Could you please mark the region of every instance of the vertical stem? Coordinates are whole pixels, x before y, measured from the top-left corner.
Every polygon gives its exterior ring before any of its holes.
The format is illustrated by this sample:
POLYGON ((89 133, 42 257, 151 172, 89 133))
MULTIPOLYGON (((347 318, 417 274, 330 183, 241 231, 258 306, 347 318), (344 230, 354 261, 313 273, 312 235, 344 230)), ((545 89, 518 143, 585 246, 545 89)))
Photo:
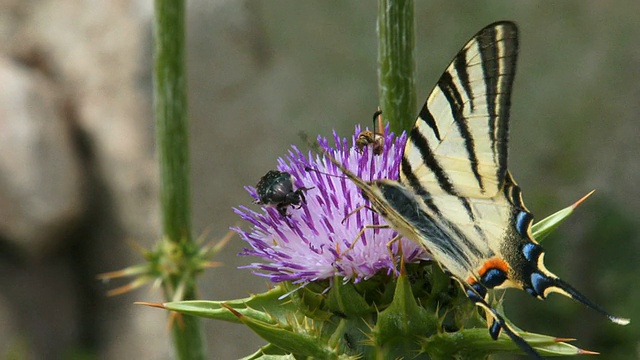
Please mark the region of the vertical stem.
POLYGON ((404 130, 410 130, 415 119, 416 110, 415 71, 415 57, 414 53, 415 41, 414 4, 413 0, 378 0, 378 37, 379 41, 378 64, 379 95, 383 116, 390 124, 391 130, 398 133, 404 130))
POLYGON ((161 202, 163 217, 163 228, 165 236, 171 241, 177 242, 190 238, 190 197, 189 174, 188 131, 186 100, 186 84, 184 64, 184 0, 156 0, 155 53, 155 104, 158 146, 161 177, 161 202))
MULTIPOLYGON (((161 208, 164 240, 178 250, 179 256, 187 256, 193 251, 184 251, 192 248, 190 195, 188 132, 185 64, 185 0, 155 0, 155 47, 154 52, 155 60, 154 93, 157 143, 159 152, 161 208)), ((182 315, 182 319, 175 320, 172 325, 172 333, 178 359, 204 359, 204 346, 200 321, 195 317, 182 315)), ((182 279, 175 275, 166 277, 165 294, 170 301, 177 287, 184 286, 183 300, 193 299, 195 295, 195 279, 182 279)), ((176 259, 176 262, 186 262, 185 259, 176 259)))

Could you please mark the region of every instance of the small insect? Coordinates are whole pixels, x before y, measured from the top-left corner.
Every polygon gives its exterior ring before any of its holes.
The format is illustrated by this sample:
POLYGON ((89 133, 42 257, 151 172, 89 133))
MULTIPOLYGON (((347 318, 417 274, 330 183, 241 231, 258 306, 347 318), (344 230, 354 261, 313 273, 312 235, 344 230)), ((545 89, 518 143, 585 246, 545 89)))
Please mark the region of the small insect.
POLYGON ((368 130, 362 131, 358 136, 356 140, 356 149, 361 155, 364 151, 364 148, 368 146, 368 145, 372 145, 374 155, 380 155, 384 148, 384 136, 381 116, 382 112, 379 108, 374 114, 373 117, 374 128, 377 130, 373 132, 368 130))
POLYGON ((313 188, 300 187, 294 191, 293 179, 292 175, 288 173, 275 170, 271 170, 262 177, 257 184, 256 188, 259 199, 254 202, 257 204, 269 206, 274 206, 283 217, 289 216, 287 213, 287 207, 291 206, 299 208, 306 203, 304 192, 313 188))

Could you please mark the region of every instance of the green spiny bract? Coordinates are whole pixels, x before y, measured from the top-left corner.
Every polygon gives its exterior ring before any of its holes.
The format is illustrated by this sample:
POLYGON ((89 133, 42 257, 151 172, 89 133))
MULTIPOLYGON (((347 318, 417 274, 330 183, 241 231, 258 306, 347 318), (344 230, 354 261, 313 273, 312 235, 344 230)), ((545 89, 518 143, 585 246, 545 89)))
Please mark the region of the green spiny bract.
MULTIPOLYGON (((483 315, 466 297, 458 285, 431 262, 423 262, 407 265, 400 275, 379 275, 358 283, 343 283, 340 278, 313 283, 301 288, 285 282, 267 292, 244 299, 231 301, 190 301, 167 303, 165 308, 187 314, 243 323, 268 342, 268 345, 244 359, 355 359, 485 359, 492 353, 521 353, 508 337, 501 335, 496 342, 489 335, 483 315)), ((544 355, 578 355, 582 350, 549 336, 521 332, 522 337, 544 355)))

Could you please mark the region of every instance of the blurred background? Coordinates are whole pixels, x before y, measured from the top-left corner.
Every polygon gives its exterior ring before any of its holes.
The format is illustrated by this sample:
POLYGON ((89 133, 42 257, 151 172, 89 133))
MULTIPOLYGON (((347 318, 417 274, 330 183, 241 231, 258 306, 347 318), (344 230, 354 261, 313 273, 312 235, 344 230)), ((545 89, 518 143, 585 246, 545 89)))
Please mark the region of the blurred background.
MULTIPOLYGON (((160 301, 159 292, 147 288, 115 298, 105 293, 123 283, 100 283, 95 275, 143 261, 128 241, 150 247, 159 235, 158 188, 151 92, 152 56, 152 1, 0 0, 0 358, 29 358, 172 359, 165 312, 132 305, 133 301, 160 301)), ((543 303, 516 291, 507 292, 506 311, 518 326, 531 331, 578 339, 577 346, 603 353, 602 359, 640 359, 640 286, 640 219, 640 139, 640 1, 459 1, 442 0, 416 3, 417 85, 420 105, 450 60, 473 33, 496 20, 514 20, 520 27, 521 47, 513 99, 509 166, 524 192, 527 205, 539 220, 596 188, 596 193, 545 243, 547 266, 613 313, 634 319, 629 327, 617 326, 579 304, 555 295, 543 303)), ((327 135, 333 130, 348 137, 356 124, 369 125, 377 103, 376 4, 372 1, 255 1, 193 0, 188 2, 188 73, 191 132, 194 234, 221 239, 239 220, 231 208, 253 201, 242 187, 255 184, 298 139, 297 131, 327 135)), ((236 268, 256 259, 236 257, 244 244, 236 237, 217 258, 226 265, 209 271, 200 279, 201 298, 218 300, 240 298, 268 289, 263 279, 236 268)), ((211 359, 234 359, 253 352, 264 343, 243 326, 204 320, 211 359)))

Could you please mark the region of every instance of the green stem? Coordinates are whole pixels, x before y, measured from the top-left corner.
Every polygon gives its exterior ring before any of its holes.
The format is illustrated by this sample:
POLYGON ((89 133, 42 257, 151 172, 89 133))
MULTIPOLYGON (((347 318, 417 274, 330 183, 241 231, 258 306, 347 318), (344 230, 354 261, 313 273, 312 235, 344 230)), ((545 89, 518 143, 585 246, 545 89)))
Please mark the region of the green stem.
POLYGON ((379 41, 378 64, 379 95, 383 116, 390 124, 391 130, 397 133, 411 129, 415 120, 416 108, 415 74, 415 57, 414 53, 415 45, 414 0, 378 0, 378 37, 379 41))
MULTIPOLYGON (((164 239, 178 249, 178 257, 193 254, 187 249, 192 248, 190 194, 187 109, 185 59, 185 0, 155 0, 155 65, 154 90, 157 139, 160 170, 160 191, 164 239)), ((190 316, 184 316, 173 323, 172 333, 178 359, 204 359, 204 345, 200 320, 190 316)), ((166 299, 172 302, 175 291, 180 285, 180 276, 169 276, 164 286, 166 299)), ((183 300, 195 299, 195 279, 186 279, 183 300)), ((188 259, 177 258, 176 263, 188 263, 188 259)))

